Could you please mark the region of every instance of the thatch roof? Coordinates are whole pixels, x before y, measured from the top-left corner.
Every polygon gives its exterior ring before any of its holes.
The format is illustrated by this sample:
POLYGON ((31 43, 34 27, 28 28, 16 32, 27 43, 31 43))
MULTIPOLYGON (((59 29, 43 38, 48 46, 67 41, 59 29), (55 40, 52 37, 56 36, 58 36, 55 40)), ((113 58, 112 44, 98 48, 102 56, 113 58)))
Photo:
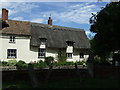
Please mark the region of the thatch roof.
POLYGON ((74 42, 74 48, 81 49, 88 49, 90 48, 90 44, 88 39, 86 35, 84 30, 83 30, 72 28, 57 26, 51 25, 53 26, 42 24, 38 24, 36 23, 35 25, 35 23, 31 25, 31 38, 30 42, 31 40, 30 44, 34 46, 39 46, 40 44, 40 38, 46 38, 47 40, 47 47, 60 48, 66 48, 67 44, 66 45, 66 41, 70 41, 74 42))
POLYGON ((9 34, 22 35, 30 35, 30 30, 31 26, 30 28, 30 22, 20 21, 12 20, 8 20, 7 23, 9 26, 9 27, 2 28, 2 30, 0 30, 2 33, 3 34, 9 34))
POLYGON ((40 38, 46 38, 47 40, 47 47, 56 48, 66 48, 67 44, 66 45, 66 41, 70 41, 74 42, 74 48, 83 49, 88 49, 90 48, 90 44, 88 39, 86 35, 84 30, 72 28, 59 26, 43 24, 34 23, 30 22, 23 21, 9 20, 8 19, 7 25, 8 23, 9 27, 2 28, 0 31, 0 33, 4 34, 21 35, 27 35, 31 36, 30 45, 35 46, 39 46, 40 44, 40 38))

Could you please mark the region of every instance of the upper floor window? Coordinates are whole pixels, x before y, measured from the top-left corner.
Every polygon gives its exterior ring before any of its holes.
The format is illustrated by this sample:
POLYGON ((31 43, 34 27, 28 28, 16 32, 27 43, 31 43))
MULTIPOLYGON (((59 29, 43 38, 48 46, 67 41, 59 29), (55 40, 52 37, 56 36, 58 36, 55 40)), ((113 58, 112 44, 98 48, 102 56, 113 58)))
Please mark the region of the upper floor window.
POLYGON ((12 43, 15 43, 15 36, 10 36, 10 41, 8 42, 12 43))
POLYGON ((66 42, 68 46, 73 46, 74 42, 70 41, 68 41, 66 42))
POLYGON ((84 58, 84 53, 80 53, 80 58, 84 58))
POLYGON ((67 53, 66 56, 67 54, 67 58, 72 58, 72 53, 67 53))
POLYGON ((46 55, 46 49, 42 48, 39 48, 38 51, 38 58, 44 58, 46 55))
POLYGON ((17 50, 15 49, 8 49, 7 52, 7 58, 17 58, 17 50))
POLYGON ((41 45, 45 45, 47 40, 46 38, 40 38, 40 41, 41 45))

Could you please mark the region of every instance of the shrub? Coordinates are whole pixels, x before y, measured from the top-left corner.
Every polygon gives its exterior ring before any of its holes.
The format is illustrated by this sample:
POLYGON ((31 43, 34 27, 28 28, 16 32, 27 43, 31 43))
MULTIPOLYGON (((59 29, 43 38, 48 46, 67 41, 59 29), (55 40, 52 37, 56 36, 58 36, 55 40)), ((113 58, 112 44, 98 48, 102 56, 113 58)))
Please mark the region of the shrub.
POLYGON ((7 66, 15 66, 17 62, 16 60, 9 60, 7 64, 9 65, 7 66))
POLYGON ((2 61, 1 64, 1 66, 8 66, 8 62, 6 61, 2 61))
POLYGON ((82 64, 86 62, 82 61, 77 61, 77 63, 76 61, 77 65, 84 65, 82 64))
POLYGON ((2 66, 2 62, 0 60, 0 66, 2 66))
POLYGON ((74 63, 72 62, 56 62, 52 64, 54 65, 52 66, 65 66, 74 65, 74 63))
POLYGON ((58 52, 58 62, 65 62, 67 57, 66 56, 66 51, 64 49, 60 49, 58 52))
POLYGON ((53 63, 54 59, 54 57, 48 56, 50 57, 46 57, 44 62, 49 66, 53 63))
POLYGON ((34 68, 38 68, 41 69, 48 66, 47 65, 47 64, 41 60, 39 61, 38 62, 33 64, 34 66, 34 68))
POLYGON ((17 62, 16 65, 18 69, 24 69, 28 67, 28 65, 23 61, 21 60, 17 62))

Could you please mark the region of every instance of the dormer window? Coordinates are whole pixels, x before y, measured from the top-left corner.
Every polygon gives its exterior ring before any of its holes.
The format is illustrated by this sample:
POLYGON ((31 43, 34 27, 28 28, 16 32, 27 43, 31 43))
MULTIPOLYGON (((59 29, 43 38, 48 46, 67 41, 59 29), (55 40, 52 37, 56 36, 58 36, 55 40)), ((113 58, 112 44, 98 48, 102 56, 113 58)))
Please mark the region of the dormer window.
POLYGON ((67 45, 69 46, 73 46, 74 42, 72 41, 66 41, 67 45))
POLYGON ((45 45, 47 40, 46 38, 40 38, 40 41, 41 45, 45 45))
POLYGON ((8 42, 12 43, 15 43, 15 36, 10 36, 10 41, 8 42))

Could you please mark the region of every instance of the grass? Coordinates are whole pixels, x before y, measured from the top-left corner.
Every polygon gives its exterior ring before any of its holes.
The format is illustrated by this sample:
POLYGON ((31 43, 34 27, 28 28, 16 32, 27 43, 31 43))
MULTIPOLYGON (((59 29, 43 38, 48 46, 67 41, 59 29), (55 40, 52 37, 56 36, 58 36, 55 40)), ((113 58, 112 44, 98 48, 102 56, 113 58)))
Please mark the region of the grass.
MULTIPOLYGON (((37 87, 40 88, 119 88, 120 85, 118 80, 116 79, 112 79, 114 78, 106 79, 97 78, 93 79, 89 79, 82 82, 81 83, 79 79, 72 79, 60 81, 57 81, 46 83, 41 84, 37 87)), ((19 82, 9 83, 3 84, 3 88, 6 88, 11 86, 15 86, 19 88, 32 88, 30 84, 30 83, 25 82, 23 81, 24 82, 19 82)))

